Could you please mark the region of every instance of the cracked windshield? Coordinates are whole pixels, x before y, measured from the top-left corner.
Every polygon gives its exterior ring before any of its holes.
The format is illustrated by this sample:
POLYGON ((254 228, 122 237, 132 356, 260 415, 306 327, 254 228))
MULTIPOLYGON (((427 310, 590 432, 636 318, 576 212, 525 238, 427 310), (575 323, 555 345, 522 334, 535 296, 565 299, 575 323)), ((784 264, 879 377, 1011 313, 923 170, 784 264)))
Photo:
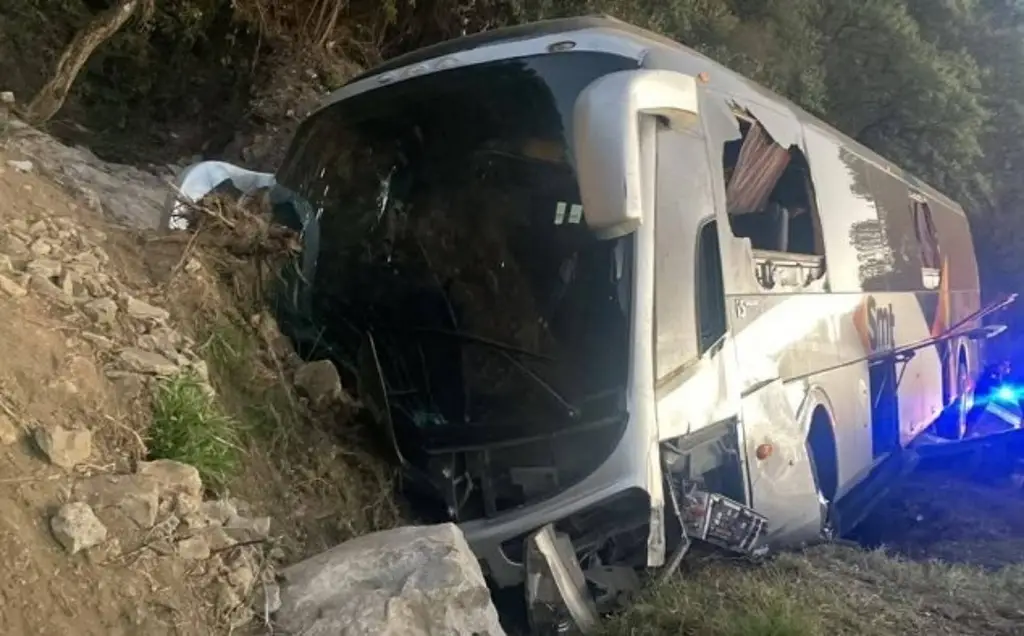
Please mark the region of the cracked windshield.
POLYGON ((365 331, 373 333, 387 389, 399 393, 391 407, 418 427, 514 420, 547 420, 552 428, 582 416, 580 403, 623 386, 629 303, 629 239, 601 241, 588 230, 568 154, 574 97, 594 76, 631 66, 631 62, 603 54, 571 54, 485 64, 414 79, 380 99, 373 93, 324 109, 301 130, 278 180, 307 201, 316 218, 319 249, 311 293, 312 312, 326 344, 354 361, 365 331))

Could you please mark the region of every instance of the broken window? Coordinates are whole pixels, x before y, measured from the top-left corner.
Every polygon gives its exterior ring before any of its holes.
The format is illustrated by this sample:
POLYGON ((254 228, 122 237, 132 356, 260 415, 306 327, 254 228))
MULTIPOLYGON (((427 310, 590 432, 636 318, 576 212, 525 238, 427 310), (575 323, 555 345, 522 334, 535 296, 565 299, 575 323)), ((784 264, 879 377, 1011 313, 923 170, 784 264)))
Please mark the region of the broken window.
POLYGON ((762 125, 752 118, 739 116, 742 138, 725 144, 724 155, 727 207, 732 233, 739 238, 748 238, 754 250, 823 256, 823 246, 807 161, 800 149, 794 146, 787 149, 777 143, 762 125))
POLYGON ((407 466, 408 486, 428 494, 441 518, 462 520, 494 515, 545 497, 586 477, 609 456, 622 434, 631 342, 633 236, 607 238, 589 229, 575 174, 566 158, 571 144, 572 107, 580 91, 600 75, 635 67, 636 61, 597 52, 564 56, 538 55, 432 73, 333 104, 303 125, 277 178, 315 209, 320 239, 314 271, 308 278, 311 321, 318 329, 317 342, 373 392, 379 426, 407 466))
POLYGON ((915 233, 920 250, 922 267, 937 270, 941 268, 941 257, 937 234, 929 205, 924 200, 912 195, 911 202, 911 209, 913 217, 915 233))

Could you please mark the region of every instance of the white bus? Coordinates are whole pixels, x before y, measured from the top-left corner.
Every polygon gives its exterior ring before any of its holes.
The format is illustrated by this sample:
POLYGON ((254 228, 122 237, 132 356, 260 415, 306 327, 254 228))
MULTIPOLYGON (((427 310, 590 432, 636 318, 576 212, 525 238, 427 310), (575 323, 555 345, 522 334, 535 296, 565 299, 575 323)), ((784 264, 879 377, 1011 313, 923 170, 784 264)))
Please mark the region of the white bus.
POLYGON ((387 435, 409 483, 437 504, 440 519, 457 521, 497 586, 524 582, 528 537, 546 527, 574 552, 584 572, 603 565, 661 567, 695 538, 749 554, 764 546, 800 544, 850 529, 910 459, 904 448, 929 428, 950 441, 962 438, 983 336, 978 274, 968 220, 955 202, 780 97, 684 46, 610 18, 589 17, 536 23, 457 39, 399 57, 348 83, 303 123, 272 182, 281 218, 304 232, 306 252, 282 315, 289 333, 308 355, 328 355, 346 370, 387 435))

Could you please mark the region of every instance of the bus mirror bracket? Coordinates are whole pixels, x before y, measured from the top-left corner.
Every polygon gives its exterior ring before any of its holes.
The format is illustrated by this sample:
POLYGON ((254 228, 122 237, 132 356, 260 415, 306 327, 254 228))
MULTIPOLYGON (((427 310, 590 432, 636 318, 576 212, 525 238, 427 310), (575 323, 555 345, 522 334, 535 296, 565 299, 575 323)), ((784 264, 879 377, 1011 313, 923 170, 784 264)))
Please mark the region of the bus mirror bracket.
POLYGON ((596 234, 609 238, 626 235, 634 231, 653 207, 655 169, 655 135, 659 121, 674 129, 683 130, 695 127, 699 113, 697 83, 694 77, 672 71, 656 70, 631 70, 608 74, 596 80, 581 92, 575 104, 573 116, 573 151, 586 223, 596 234))

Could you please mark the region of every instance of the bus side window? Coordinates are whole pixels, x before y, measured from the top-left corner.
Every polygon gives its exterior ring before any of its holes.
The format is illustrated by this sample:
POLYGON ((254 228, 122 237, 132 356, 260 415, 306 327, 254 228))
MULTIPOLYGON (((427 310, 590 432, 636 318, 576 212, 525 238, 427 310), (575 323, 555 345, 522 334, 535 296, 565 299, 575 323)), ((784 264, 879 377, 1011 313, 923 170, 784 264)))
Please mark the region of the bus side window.
POLYGON ((716 220, 712 220, 702 225, 698 234, 696 273, 697 305, 699 337, 699 352, 704 355, 726 332, 726 313, 724 297, 724 285, 716 220))
POLYGON ((808 163, 802 151, 796 146, 786 148, 775 142, 762 125, 752 118, 738 117, 742 138, 725 144, 723 159, 727 190, 726 194, 730 228, 735 237, 750 239, 752 249, 823 257, 824 252, 817 209, 814 198, 808 163))

